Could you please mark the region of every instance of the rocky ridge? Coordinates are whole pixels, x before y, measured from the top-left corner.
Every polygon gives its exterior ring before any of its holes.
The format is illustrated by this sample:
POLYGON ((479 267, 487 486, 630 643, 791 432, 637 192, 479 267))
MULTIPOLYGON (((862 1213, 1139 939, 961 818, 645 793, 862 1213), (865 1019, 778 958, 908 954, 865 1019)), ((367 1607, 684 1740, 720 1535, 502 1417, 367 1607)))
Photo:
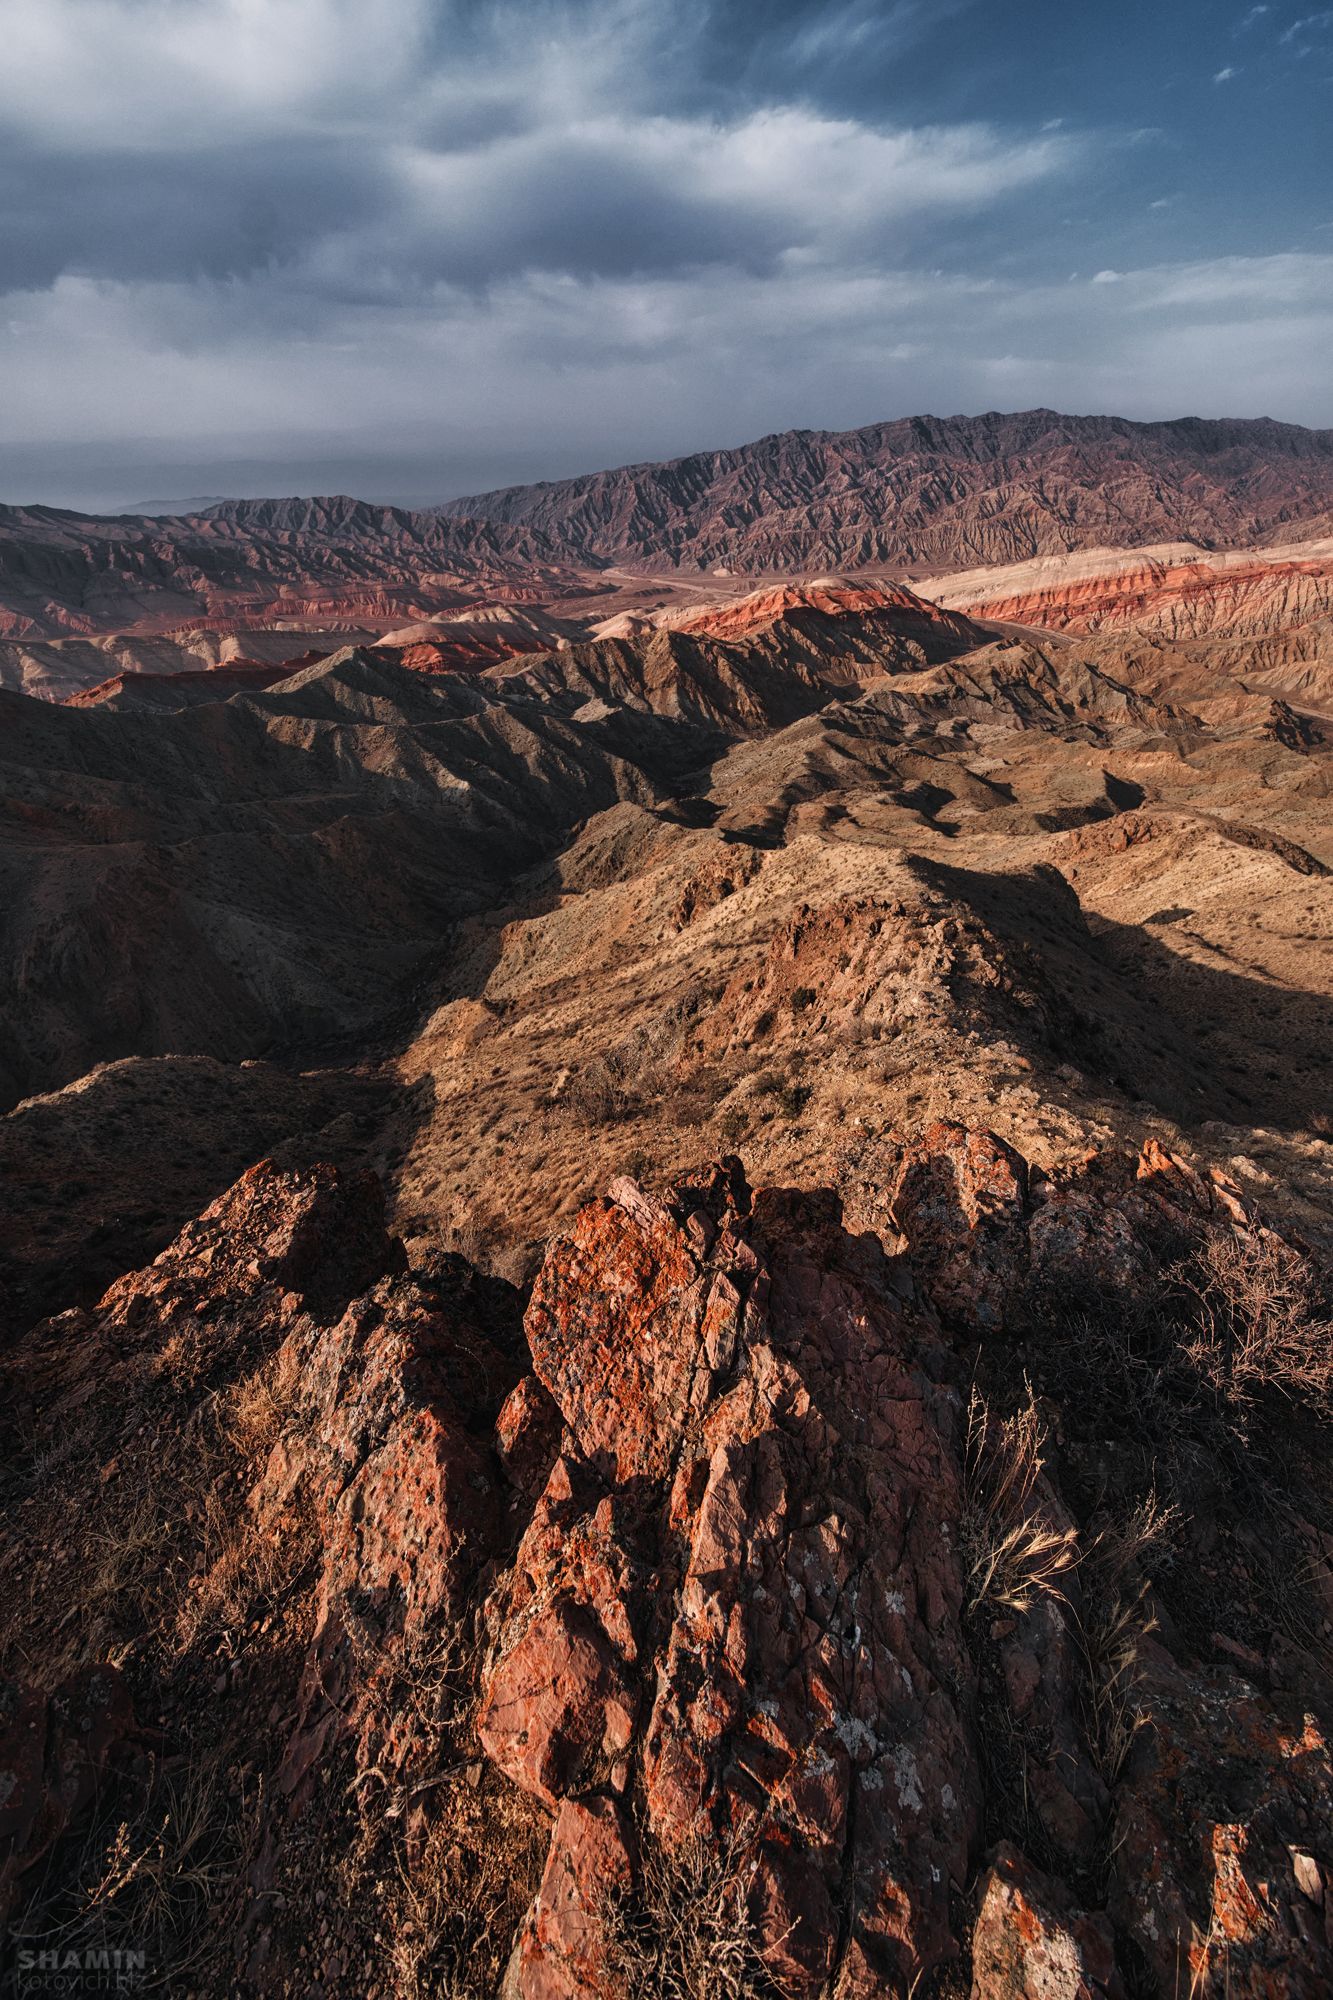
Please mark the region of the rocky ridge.
POLYGON ((903 599, 867 618, 815 613, 799 628, 767 627, 732 641, 668 633, 541 654, 521 668, 490 675, 419 675, 391 649, 349 649, 267 685, 268 675, 159 678, 63 709, 0 691, 6 783, 0 863, 14 884, 14 919, 5 944, 12 973, 9 1053, 0 1062, 0 1093, 10 1097, 68 1082, 98 1062, 129 1054, 261 1055, 280 1042, 308 1047, 369 1028, 434 964, 453 923, 494 899, 502 883, 554 850, 580 820, 621 800, 664 806, 731 741, 768 732, 887 672, 917 669, 982 637, 968 621, 903 599), (188 975, 155 982, 152 966, 187 965, 188 975))
POLYGON ((943 577, 923 582, 923 594, 984 621, 1066 632, 1108 634, 1132 632, 1208 644, 1219 671, 1243 674, 1249 685, 1279 685, 1310 706, 1326 711, 1333 698, 1333 543, 1315 539, 1304 544, 1216 554, 1184 544, 1132 552, 1101 551, 943 577))
POLYGON ((1037 411, 966 418, 917 417, 843 433, 793 431, 730 450, 457 499, 441 511, 448 517, 531 529, 570 559, 786 573, 887 564, 959 569, 1081 549, 1190 539, 1205 547, 1237 547, 1280 538, 1276 532, 1299 523, 1300 533, 1325 533, 1333 492, 1333 435, 1274 423, 1200 420, 1148 424, 1037 411))
POLYGON ((478 578, 494 585, 500 599, 522 602, 542 579, 543 550, 538 537, 481 523, 464 524, 339 497, 312 500, 227 502, 181 519, 79 515, 48 507, 0 508, 0 633, 9 638, 43 639, 124 631, 133 623, 163 634, 188 623, 209 626, 224 612, 230 619, 297 618, 388 609, 412 616, 470 601, 478 578))
MULTIPOLYGON (((1333 1604, 1312 1570, 1309 1617, 1293 1627, 1235 1509, 1186 1516, 1202 1469, 1167 1448, 1173 1425, 1200 1423, 1214 1453, 1245 1448, 1282 1562, 1319 1547, 1323 1489, 1299 1484, 1328 1439, 1314 1405, 1288 1440, 1288 1478, 1265 1443, 1285 1393, 1278 1378, 1242 1389, 1233 1345, 1174 1273, 1270 1269, 1317 1316, 1320 1280, 1300 1249, 1267 1232, 1222 1174, 1201 1175, 1157 1145, 1044 1176, 987 1133, 941 1124, 896 1148, 889 1234, 849 1234, 831 1191, 753 1190, 732 1158, 650 1191, 620 1180, 550 1245, 527 1302, 453 1258, 410 1269, 365 1175, 256 1166, 142 1272, 32 1332, 6 1364, 13 1422, 30 1440, 11 1462, 13 1536, 5 1560, 22 1668, 3 1705, 3 1886, 31 1926, 71 1908, 117 1823, 132 1854, 192 1771, 210 1918, 188 1878, 156 1917, 155 1950, 189 1951, 206 1991, 399 1992, 402 1967, 515 2000, 619 2000, 659 1979, 757 1995, 1057 1992, 1315 1996, 1333 1975, 1326 1654, 1333 1604), (1151 1299, 1166 1360, 1151 1439, 1096 1475, 1097 1426, 1142 1421, 1116 1388, 1093 1425, 1074 1393, 1094 1331, 1070 1307, 1096 1298, 1103 1330, 1137 1328, 1151 1299), (52 1596, 102 1605, 92 1638, 117 1664, 59 1667, 78 1648, 44 1614, 52 1596), (107 1543, 131 1552, 115 1596, 87 1597, 107 1543), (145 1498, 163 1514, 149 1560, 125 1536, 145 1498), (49 1446, 82 1410, 85 1449, 52 1469, 49 1446), (1231 1578, 1199 1611, 1191 1570, 1231 1578), (1214 1429, 1195 1401, 1205 1380, 1219 1395, 1214 1429), (25 1553, 41 1543, 50 1573, 39 1590, 25 1553)), ((105 1900, 113 1928, 148 1921, 134 1871, 105 1900)))

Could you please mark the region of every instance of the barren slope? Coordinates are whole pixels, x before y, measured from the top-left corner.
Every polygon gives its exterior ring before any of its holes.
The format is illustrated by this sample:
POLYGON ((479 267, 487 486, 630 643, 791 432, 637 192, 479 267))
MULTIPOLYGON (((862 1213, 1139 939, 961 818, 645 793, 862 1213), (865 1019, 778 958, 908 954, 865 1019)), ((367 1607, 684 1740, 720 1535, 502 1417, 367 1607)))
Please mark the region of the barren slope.
POLYGON ((1182 544, 1131 551, 1095 550, 1071 556, 1051 556, 1004 568, 957 573, 923 581, 922 594, 983 620, 1075 632, 1137 632, 1211 642, 1218 672, 1242 677, 1247 684, 1274 686, 1305 705, 1327 710, 1333 702, 1333 542, 1316 540, 1292 545, 1216 554, 1182 544))

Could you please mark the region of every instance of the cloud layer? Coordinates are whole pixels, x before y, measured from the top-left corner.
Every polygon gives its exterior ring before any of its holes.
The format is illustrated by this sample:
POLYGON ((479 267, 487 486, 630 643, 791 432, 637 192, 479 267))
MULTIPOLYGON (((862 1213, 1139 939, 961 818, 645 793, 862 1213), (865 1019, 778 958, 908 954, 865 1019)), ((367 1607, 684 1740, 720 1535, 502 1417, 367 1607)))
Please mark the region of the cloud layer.
POLYGON ((1333 247, 1086 266, 1079 206, 1140 168, 1145 136, 1086 120, 921 116, 911 104, 865 108, 847 81, 848 62, 898 64, 950 10, 859 0, 840 8, 777 5, 747 37, 742 13, 700 0, 669 10, 632 0, 161 0, 9 0, 0 88, 0 329, 4 360, 5 498, 47 491, 56 499, 131 500, 137 478, 174 466, 224 491, 239 459, 289 485, 333 466, 413 496, 739 438, 786 424, 841 425, 916 409, 1052 404, 1150 414, 1229 409, 1331 421, 1325 357, 1333 327, 1333 247))

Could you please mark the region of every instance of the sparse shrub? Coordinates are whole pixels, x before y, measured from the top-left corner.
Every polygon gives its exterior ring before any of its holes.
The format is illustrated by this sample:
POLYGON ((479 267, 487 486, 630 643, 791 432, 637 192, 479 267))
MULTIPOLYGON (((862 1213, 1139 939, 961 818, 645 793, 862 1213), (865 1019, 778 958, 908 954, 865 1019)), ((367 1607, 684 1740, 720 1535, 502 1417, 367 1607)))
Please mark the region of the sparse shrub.
POLYGON ((619 1116, 624 1108, 624 1095, 621 1085, 604 1057, 595 1057, 571 1073, 559 1100, 562 1105, 586 1124, 595 1126, 609 1123, 619 1116))
POLYGON ((783 1116, 793 1120, 799 1117, 813 1094, 811 1086, 790 1080, 786 1080, 777 1094, 777 1106, 783 1116))
POLYGON ((742 1106, 728 1106, 721 1114, 718 1121, 718 1129, 721 1139, 729 1146, 737 1145, 742 1140, 749 1130, 750 1121, 742 1106))
POLYGON ((536 1884, 533 1864, 514 1866, 515 1857, 502 1846, 486 1839, 461 1847, 458 1826, 447 1811, 433 1825, 422 1856, 413 1863, 399 1851, 387 1901, 393 1917, 389 1947, 395 2000, 492 2000, 504 1969, 505 1952, 536 1884))
POLYGON ((814 1006, 819 996, 815 988, 804 986, 794 990, 790 997, 791 1010, 795 1013, 807 1011, 814 1006))
POLYGON ((651 1842, 645 1844, 638 1882, 631 1893, 608 1898, 606 1920, 615 1985, 636 2000, 755 2000, 774 1991, 751 1928, 746 1905, 746 1871, 738 1852, 699 1839, 672 1853, 651 1842))
POLYGON ((483 1217, 475 1207, 459 1209, 446 1228, 445 1234, 449 1247, 477 1268, 486 1256, 490 1233, 483 1217))
POLYGON ((521 1291, 528 1286, 541 1262, 544 1249, 543 1243, 512 1239, 491 1249, 484 1267, 488 1275, 505 1281, 521 1291))
POLYGON ((1183 1350, 1202 1384, 1214 1396, 1241 1415, 1268 1391, 1333 1414, 1333 1324, 1319 1312, 1310 1266, 1274 1239, 1219 1232, 1209 1237, 1190 1270, 1181 1274, 1193 1301, 1193 1336, 1183 1350))
POLYGON ((673 1089, 684 1049, 686 1024, 696 1017, 701 1001, 698 989, 691 989, 657 1019, 637 1027, 619 1043, 594 1056, 571 1072, 557 1101, 592 1126, 610 1123, 629 1114, 646 1102, 657 1100, 673 1089))

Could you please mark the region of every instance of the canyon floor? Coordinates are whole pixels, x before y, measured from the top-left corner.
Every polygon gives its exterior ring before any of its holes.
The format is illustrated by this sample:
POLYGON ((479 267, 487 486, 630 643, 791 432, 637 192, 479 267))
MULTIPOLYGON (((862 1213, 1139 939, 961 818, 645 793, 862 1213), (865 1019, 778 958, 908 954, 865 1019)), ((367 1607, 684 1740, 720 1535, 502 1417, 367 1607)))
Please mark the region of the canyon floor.
POLYGON ((10 638, 0 650, 0 1127, 4 1409, 0 1879, 12 1950, 143 1950, 147 1991, 551 1999, 1316 1996, 1333 1990, 1333 923, 1333 563, 1318 536, 1223 554, 1173 542, 1005 566, 742 577, 560 569, 513 524, 465 555, 481 597, 515 566, 549 564, 520 618, 396 620, 421 597, 381 597, 352 639, 303 614, 295 653, 238 628, 202 662, 136 653, 143 635, 10 638))

